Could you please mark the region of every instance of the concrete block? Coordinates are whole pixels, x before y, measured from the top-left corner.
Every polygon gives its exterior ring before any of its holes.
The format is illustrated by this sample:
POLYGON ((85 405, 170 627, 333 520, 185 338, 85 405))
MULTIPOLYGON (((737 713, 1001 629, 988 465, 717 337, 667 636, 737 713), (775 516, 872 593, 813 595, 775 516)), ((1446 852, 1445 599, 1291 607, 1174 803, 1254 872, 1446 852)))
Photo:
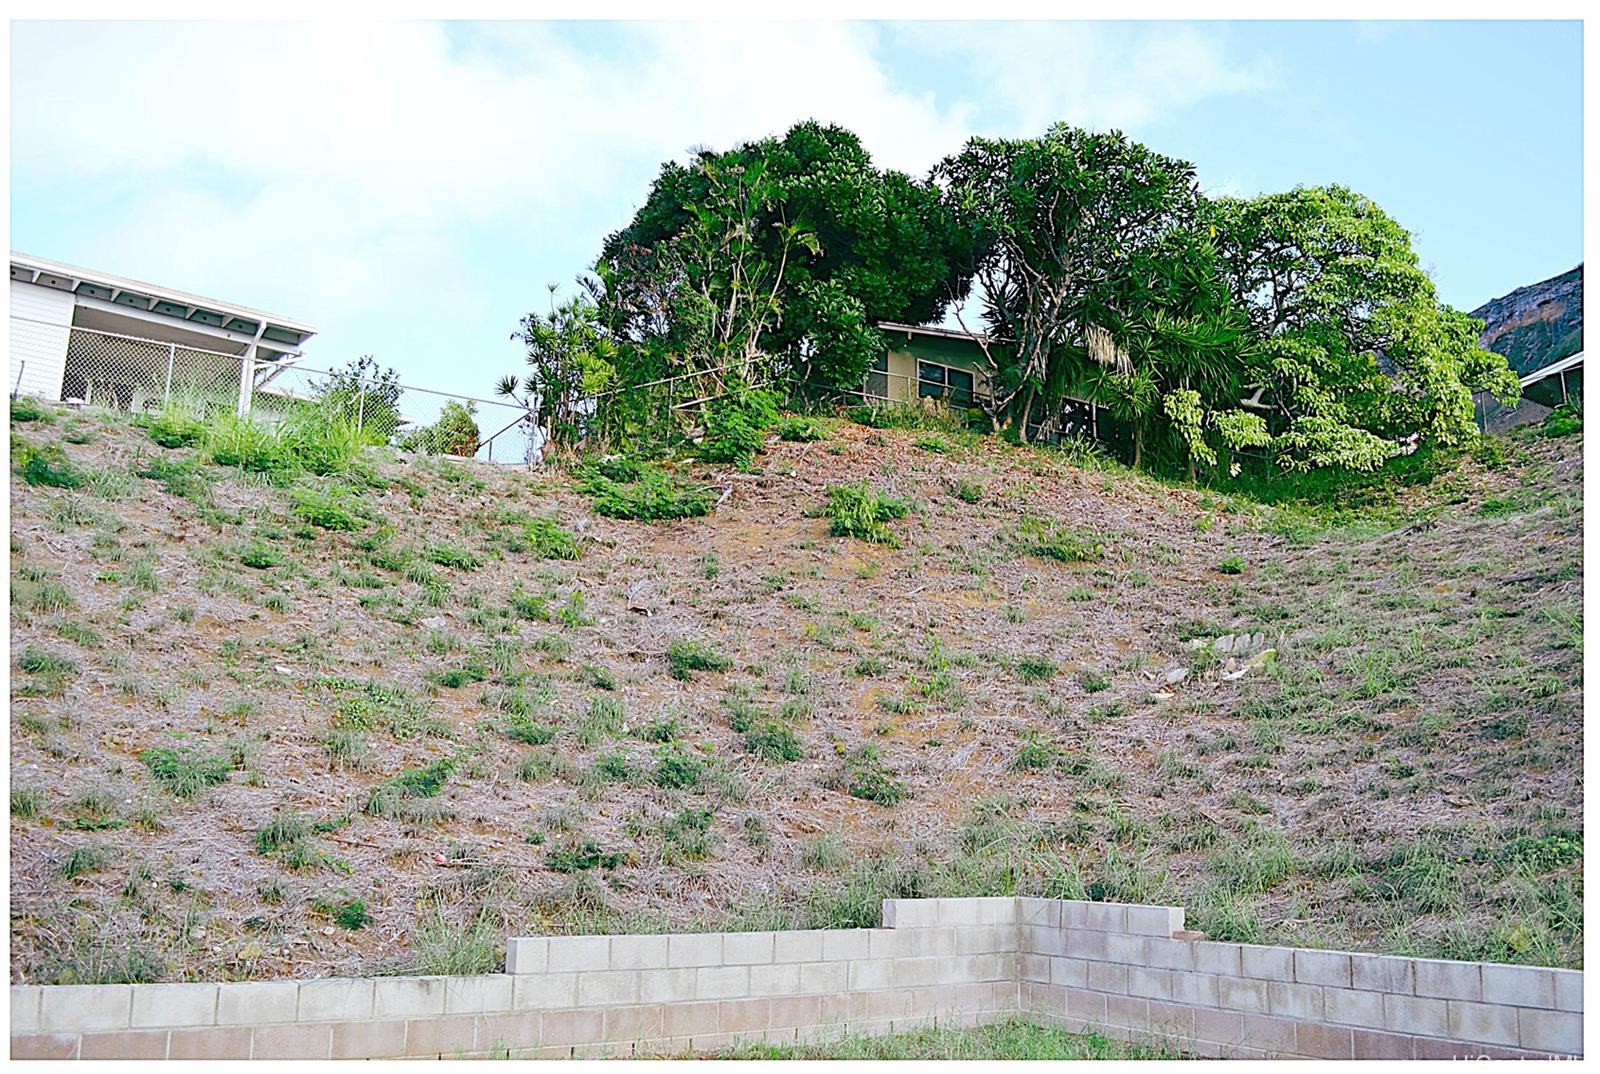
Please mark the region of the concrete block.
POLYGON ((541 1045, 548 1047, 587 1045, 602 1041, 604 1034, 604 1017, 602 1011, 581 1010, 550 1011, 543 1015, 541 1030, 541 1045))
POLYGON ((1018 897, 1017 902, 1018 924, 1025 926, 1037 926, 1054 930, 1060 928, 1061 918, 1061 905, 1059 900, 1028 897, 1018 897))
POLYGON ((1294 949, 1253 945, 1241 945, 1240 949, 1242 976, 1268 981, 1293 982, 1294 949))
POLYGON ((893 986, 895 982, 894 974, 895 960, 863 960, 849 962, 848 988, 852 991, 860 991, 887 988, 893 986))
POLYGON ((373 979, 335 978, 322 980, 304 981, 300 985, 296 1019, 300 1022, 365 1020, 372 1016, 374 985, 373 979))
POLYGON ((1350 1060, 1354 1057, 1353 1032, 1351 1028, 1307 1022, 1296 1025, 1295 1034, 1296 1038, 1295 1051, 1298 1056, 1321 1059, 1350 1060))
POLYGON ((328 1024, 296 1024, 275 1026, 257 1026, 252 1031, 251 1059, 326 1059, 331 1058, 332 1026, 328 1024))
POLYGON ((872 959, 891 959, 910 954, 908 940, 914 934, 908 930, 873 930, 868 938, 868 957, 872 959))
POLYGON ((973 900, 962 900, 976 904, 978 925, 1014 925, 1016 918, 1016 897, 981 897, 973 900))
POLYGON ((577 1007, 596 1007, 638 1004, 641 999, 639 989, 640 972, 633 970, 601 970, 577 974, 577 1007))
POLYGON ((1269 1008, 1270 1014, 1301 1019, 1320 1020, 1324 1017, 1323 995, 1321 986, 1300 984, 1272 980, 1268 985, 1269 1008))
MULTIPOLYGON (((912 930, 902 930, 896 934, 900 937, 899 949, 902 955, 917 956, 947 956, 960 953, 968 953, 958 941, 958 936, 964 932, 974 934, 968 937, 971 953, 986 952, 1000 949, 993 941, 996 933, 1004 929, 1012 931, 1009 926, 982 926, 966 929, 949 926, 931 926, 912 930)), ((869 939, 869 955, 873 949, 869 939)), ((1008 949, 1015 949, 1014 942, 1008 949)))
POLYGON ((1128 966, 1127 971, 1127 994, 1131 996, 1162 999, 1173 998, 1174 988, 1172 981, 1172 971, 1162 970, 1139 966, 1128 966))
POLYGON ((1226 1045, 1238 1044, 1243 1039, 1243 1014, 1207 1008, 1194 1008, 1194 1034, 1198 1039, 1226 1045))
POLYGON ((772 963, 774 954, 774 934, 770 932, 726 933, 723 939, 723 963, 727 965, 772 963))
POLYGON ((1409 1035, 1388 1033, 1364 1029, 1352 1029, 1353 1057, 1358 1060, 1397 1059, 1409 1060, 1413 1058, 1415 1038, 1409 1035))
POLYGON ((331 1055, 332 1059, 369 1059, 398 1057, 404 1055, 406 1042, 406 1022, 401 1020, 341 1023, 332 1026, 331 1055))
POLYGON ((1256 1014, 1243 1014, 1242 1019, 1242 1036, 1239 1045, 1260 1051, 1269 1056, 1291 1056, 1296 1050, 1295 1030, 1297 1023, 1288 1019, 1256 1014))
POLYGON ((1451 1037, 1476 1042, 1514 1046, 1519 1043, 1519 1025, 1516 1007, 1450 1000, 1448 1004, 1448 1032, 1451 1037))
POLYGON ((1184 1042, 1191 1041, 1195 1035, 1196 1008, 1182 1004, 1173 1004, 1151 999, 1148 1004, 1148 1014, 1147 1027, 1152 1032, 1167 1036, 1175 1037, 1184 1042))
POLYGON ((609 968, 613 970, 641 970, 666 968, 668 964, 668 937, 663 935, 641 935, 637 936, 614 936, 610 938, 609 959, 609 968))
POLYGON ((1374 991, 1408 995, 1415 993, 1415 960, 1401 957, 1356 954, 1351 956, 1352 987, 1374 991))
POLYGON ((718 1004, 718 1023, 721 1031, 745 1034, 761 1031, 769 1027, 771 1000, 765 997, 723 1001, 718 1004))
POLYGON ((775 1027, 787 1027, 792 1028, 816 1026, 822 1022, 822 1001, 820 996, 787 996, 772 999, 770 1006, 770 1024, 775 1027))
POLYGON ((743 998, 749 996, 749 969, 745 966, 730 967, 701 967, 696 970, 695 996, 697 1000, 743 998))
MULTIPOLYGON (((380 1020, 437 1017, 444 1015, 448 979, 442 976, 378 978, 373 981, 373 1017, 380 1020)), ((219 1021, 223 1020, 219 1006, 219 1021)))
POLYGON ((669 1037, 688 1037, 698 1039, 705 1036, 721 1032, 718 1011, 719 1005, 717 1001, 698 1002, 670 1004, 664 1006, 664 1034, 669 1037))
POLYGON ((604 1012, 603 1027, 603 1041, 614 1045, 635 1044, 639 1042, 656 1040, 666 1035, 665 1024, 665 1006, 660 1003, 607 1008, 604 1012))
POLYGON ((445 1014, 474 1014, 510 1011, 513 1007, 515 977, 502 974, 446 978, 445 1005, 445 1014))
POLYGON ((774 944, 774 962, 820 962, 823 958, 823 930, 805 930, 803 931, 780 932, 775 935, 774 944))
POLYGON ((610 938, 605 936, 557 936, 547 938, 546 972, 577 972, 609 968, 609 948, 610 938))
POLYGON ((1068 930, 1066 933, 1063 954, 1085 959, 1104 961, 1108 960, 1108 945, 1109 935, 1104 932, 1089 930, 1068 930))
POLYGON ((1048 962, 1049 980, 1053 984, 1079 988, 1088 987, 1087 971, 1090 963, 1080 960, 1068 958, 1050 958, 1048 962))
POLYGON ((544 1010, 570 1008, 576 1004, 576 986, 578 973, 547 973, 532 975, 520 975, 513 978, 513 1008, 517 1010, 539 1009, 544 1010))
POLYGON ((78 1058, 81 1037, 76 1033, 49 1034, 45 1033, 33 1033, 12 1036, 10 1040, 10 1058, 14 1060, 69 1060, 78 1058))
POLYGON ((1580 1012, 1584 1011, 1583 994, 1583 972, 1569 969, 1556 969, 1551 971, 1554 979, 1557 1009, 1580 1012))
POLYGON ((167 1058, 174 1060, 246 1060, 251 1057, 252 1030, 245 1026, 220 1027, 196 1029, 176 1029, 169 1031, 167 1058))
POLYGON ((1147 1028, 1149 1012, 1149 999, 1132 995, 1121 996, 1109 995, 1105 997, 1106 1009, 1105 1018, 1108 1025, 1143 1030, 1147 1028))
POLYGON ((1106 1019, 1106 995, 1096 992, 1068 988, 1063 991, 1066 1017, 1089 1022, 1095 1025, 1102 1025, 1106 1019))
POLYGON ((136 1027, 204 1027, 216 1024, 219 984, 182 983, 178 984, 145 984, 134 988, 131 1006, 131 1026, 136 1027))
POLYGON ((1108 933, 1125 933, 1127 929, 1126 907, 1119 904, 1090 902, 1082 904, 1082 927, 1091 930, 1108 933))
POLYGON ((513 974, 543 973, 548 970, 549 937, 517 937, 507 941, 506 973, 513 974))
POLYGON ((852 930, 826 930, 823 935, 823 959, 827 961, 864 959, 868 957, 869 945, 868 937, 872 930, 856 929, 852 930))
POLYGON ((1481 980, 1484 1002, 1550 1009, 1556 1008, 1556 990, 1555 975, 1551 970, 1529 966, 1486 964, 1481 967, 1481 980))
POLYGON ((849 963, 841 962, 818 962, 800 964, 799 992, 806 993, 832 994, 845 991, 848 987, 849 963))
POLYGON ((512 1058, 525 1057, 539 1046, 542 1024, 542 1014, 535 1011, 515 1011, 503 1013, 479 1015, 474 1018, 474 1048, 476 1052, 493 1054, 498 1050, 508 1051, 512 1058))
POLYGON ((1220 997, 1218 984, 1219 978, 1212 975, 1178 971, 1167 971, 1172 975, 1170 979, 1174 993, 1172 998, 1179 1002, 1200 1006, 1216 1007, 1220 1006, 1220 997))
POLYGON ((1270 1007, 1268 991, 1269 982, 1249 977, 1230 977, 1222 976, 1215 978, 1219 996, 1219 1005, 1222 1009, 1250 1013, 1266 1013, 1270 1007))
POLYGON ((1294 951, 1294 981, 1301 983, 1347 988, 1352 987, 1351 955, 1345 953, 1329 951, 1298 949, 1294 951))
POLYGON ((1325 987, 1323 991, 1325 1016, 1326 1020, 1334 1023, 1380 1029, 1386 1026, 1382 993, 1356 989, 1325 987))
POLYGON ((1194 942, 1152 937, 1144 940, 1144 963, 1148 966, 1188 971, 1195 969, 1194 960, 1194 942))
POLYGON ((1185 912, 1183 908, 1147 905, 1130 905, 1125 908, 1125 928, 1131 933, 1170 939, 1173 933, 1184 929, 1185 912))
POLYGON ((1128 990, 1128 975, 1129 967, 1118 963, 1083 960, 1086 968, 1086 986, 1092 990, 1105 993, 1125 994, 1128 990))
POLYGON ((10 1031, 13 1036, 38 1032, 40 1025, 40 1014, 43 986, 24 986, 11 986, 10 993, 10 1031))
POLYGON ((1444 1000, 1430 998, 1405 996, 1384 993, 1385 1027, 1389 1031, 1425 1036, 1442 1037, 1448 1034, 1448 1009, 1444 1000))
POLYGON ((937 924, 939 915, 938 900, 918 899, 891 899, 883 901, 882 916, 882 926, 887 929, 928 927, 937 924))
POLYGON ((800 965, 793 963, 775 963, 764 965, 754 965, 750 967, 750 988, 752 996, 782 996, 793 995, 800 992, 800 965))
POLYGON ((60 1031, 89 1031, 128 1028, 130 1024, 133 985, 60 985, 48 987, 42 991, 38 1027, 45 1033, 60 1031))
POLYGON ((1191 944, 1193 955, 1193 967, 1196 971, 1218 975, 1239 976, 1242 971, 1240 948, 1237 944, 1208 941, 1202 941, 1191 944))
POLYGON ((297 1018, 301 981, 274 981, 230 983, 218 986, 214 1022, 218 1025, 252 1025, 294 1022, 297 1018))
POLYGON ((80 1039, 77 1058, 84 1060, 165 1060, 168 1056, 168 1031, 164 1029, 145 1029, 83 1034, 80 1039))
POLYGON ((694 997, 696 968, 691 967, 639 971, 639 998, 641 1003, 670 1003, 690 1000, 694 997))
POLYGON ((1020 979, 1024 981, 1048 981, 1050 972, 1050 957, 1040 954, 1025 954, 1020 957, 1018 965, 1020 979))
POLYGON ((1148 965, 1147 947, 1150 941, 1148 937, 1124 933, 1108 933, 1105 937, 1106 959, 1111 961, 1140 966, 1148 965))
POLYGON ((409 1056, 436 1056, 447 1059, 473 1052, 477 1048, 478 1024, 477 1015, 458 1018, 415 1018, 406 1022, 405 1037, 405 1053, 409 1056))
POLYGON ((971 963, 982 956, 971 956, 964 960, 956 960, 936 958, 902 958, 889 962, 892 983, 897 987, 910 988, 935 986, 948 981, 951 969, 955 969, 954 976, 958 979, 970 979, 984 974, 973 973, 971 963))
POLYGON ((1566 1055, 1581 1055, 1583 1051, 1583 1027, 1581 1014, 1567 1011, 1547 1011, 1525 1008, 1518 1011, 1520 1046, 1525 1049, 1543 1053, 1566 1055))
POLYGON ((1418 959, 1413 961, 1415 977, 1415 993, 1419 996, 1470 1001, 1482 1000, 1481 971, 1478 963, 1438 960, 1418 959))

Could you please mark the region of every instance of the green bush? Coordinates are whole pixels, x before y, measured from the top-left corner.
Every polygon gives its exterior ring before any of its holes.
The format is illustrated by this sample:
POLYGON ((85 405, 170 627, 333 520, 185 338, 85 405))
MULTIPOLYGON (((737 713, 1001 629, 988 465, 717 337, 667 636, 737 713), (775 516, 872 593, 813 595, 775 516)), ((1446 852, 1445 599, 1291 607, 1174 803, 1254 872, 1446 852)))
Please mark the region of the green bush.
POLYGON ((1067 563, 1097 562, 1104 557, 1104 545, 1093 536, 1048 520, 1027 517, 1021 524, 1014 544, 1024 553, 1067 563))
POLYGON ((55 411, 34 397, 22 397, 11 401, 10 406, 11 421, 17 423, 39 422, 46 424, 54 423, 56 419, 55 411))
POLYGON ((266 569, 280 565, 283 561, 282 555, 275 549, 263 543, 254 543, 242 549, 239 554, 240 561, 246 566, 256 569, 266 569))
POLYGON ((1542 436, 1554 438, 1578 434, 1582 432, 1583 424, 1583 414, 1581 402, 1569 402, 1559 407, 1546 418, 1539 431, 1542 436))
POLYGON ((423 551, 424 557, 431 562, 443 566, 474 571, 482 565, 482 558, 467 550, 448 543, 440 542, 427 546, 423 551))
POLYGON ((813 442, 826 439, 828 434, 827 430, 822 423, 813 418, 791 417, 783 420, 778 426, 778 434, 781 440, 789 442, 813 442))
POLYGON ((827 516, 830 520, 830 532, 835 536, 846 536, 899 548, 900 538, 883 524, 888 521, 905 517, 909 509, 903 501, 876 493, 863 481, 855 483, 833 486, 828 489, 827 516))
POLYGON ((669 789, 691 788, 698 784, 704 769, 704 764, 675 745, 669 745, 659 750, 653 778, 657 785, 669 789))
POLYGON ((800 760, 804 755, 803 743, 799 735, 791 728, 777 721, 768 720, 746 732, 744 742, 745 749, 756 756, 767 760, 791 762, 800 760))
POLYGON ((732 661, 704 643, 690 639, 678 639, 670 644, 667 654, 667 660, 672 677, 681 680, 688 680, 694 671, 727 671, 733 666, 732 661))
POLYGON ((46 446, 18 451, 14 444, 14 457, 19 456, 20 474, 28 485, 71 489, 82 488, 88 481, 88 477, 80 467, 73 463, 59 444, 51 444, 46 446))
POLYGON ((1218 565, 1219 572, 1226 575, 1240 575, 1246 570, 1247 564, 1243 557, 1235 554, 1222 558, 1218 565))
POLYGON ((533 553, 541 558, 561 560, 577 560, 580 556, 579 544, 575 535, 561 527, 553 518, 533 518, 523 526, 523 533, 533 553))
POLYGON ((655 466, 629 465, 626 469, 610 466, 613 473, 634 472, 637 476, 626 482, 606 475, 599 466, 592 468, 579 485, 579 490, 591 496, 595 513, 612 518, 651 521, 704 516, 710 512, 712 502, 711 491, 655 466))
POLYGON ((604 851, 593 839, 584 839, 571 846, 550 851, 546 859, 547 866, 555 872, 570 873, 600 868, 613 871, 625 862, 627 856, 621 852, 604 851))
POLYGON ((852 796, 881 805, 890 806, 896 805, 906 797, 907 791, 903 784, 896 780, 881 758, 875 744, 867 743, 851 753, 846 760, 846 770, 848 791, 852 796))
POLYGON ((480 445, 481 431, 475 420, 476 410, 475 403, 450 400, 441 410, 439 419, 434 425, 421 427, 405 432, 398 438, 397 445, 402 450, 433 455, 450 455, 470 458, 476 455, 480 445))
POLYGON ((165 407, 157 414, 141 422, 144 430, 151 440, 164 448, 186 448, 196 446, 206 437, 206 425, 184 409, 170 405, 165 407))
POLYGON ((777 398, 772 392, 756 389, 733 392, 708 404, 705 436, 699 450, 700 456, 707 461, 748 466, 764 443, 766 432, 778 418, 777 398))
POLYGON ((1033 683, 1045 681, 1053 677, 1058 672, 1058 665, 1044 656, 1027 656, 1019 660, 1016 666, 1017 675, 1024 682, 1033 683))
POLYGON ((324 529, 347 532, 358 530, 366 526, 366 522, 353 511, 355 505, 351 496, 342 490, 326 492, 314 489, 296 489, 291 492, 294 515, 313 526, 324 529))

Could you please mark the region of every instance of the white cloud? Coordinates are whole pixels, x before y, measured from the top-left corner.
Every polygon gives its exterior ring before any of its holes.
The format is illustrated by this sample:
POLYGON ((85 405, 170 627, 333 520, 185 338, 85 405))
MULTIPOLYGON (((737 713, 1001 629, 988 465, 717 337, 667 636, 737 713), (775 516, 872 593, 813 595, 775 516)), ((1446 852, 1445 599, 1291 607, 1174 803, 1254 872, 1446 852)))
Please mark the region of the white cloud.
MULTIPOLYGON (((1094 27, 941 25, 906 29, 844 23, 632 23, 611 29, 601 49, 591 28, 533 23, 453 26, 401 23, 17 23, 12 32, 12 168, 21 186, 53 191, 57 215, 89 203, 122 205, 126 211, 82 222, 94 229, 93 254, 77 257, 96 267, 255 304, 318 323, 327 341, 355 354, 383 331, 420 349, 491 347, 500 355, 520 309, 489 308, 484 286, 510 264, 534 266, 524 302, 538 301, 545 278, 570 279, 642 199, 662 160, 773 133, 809 116, 855 129, 880 164, 920 173, 967 140, 979 112, 1004 116, 1010 133, 1035 133, 1052 120, 1131 125, 1204 98, 1261 85, 1262 71, 1230 62, 1211 35, 1159 28, 1113 37, 1094 27), (919 46, 937 63, 964 62, 977 78, 975 90, 948 101, 894 84, 881 61, 885 44, 919 46), (482 257, 485 235, 505 254, 482 257)), ((13 203, 14 223, 35 207, 13 203)))

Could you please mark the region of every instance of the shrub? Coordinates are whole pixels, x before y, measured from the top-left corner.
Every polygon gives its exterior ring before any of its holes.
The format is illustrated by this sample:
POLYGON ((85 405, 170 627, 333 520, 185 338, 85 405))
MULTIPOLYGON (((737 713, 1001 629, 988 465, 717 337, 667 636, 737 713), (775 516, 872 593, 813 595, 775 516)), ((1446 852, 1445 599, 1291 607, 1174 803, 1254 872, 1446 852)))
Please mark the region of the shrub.
POLYGON ((883 496, 871 490, 864 479, 857 483, 833 486, 828 489, 827 515, 830 520, 830 532, 835 536, 847 536, 895 547, 900 545, 900 539, 883 524, 888 521, 903 518, 909 510, 903 501, 883 496))
POLYGON ((73 463, 59 444, 52 444, 44 447, 18 452, 22 456, 20 472, 25 482, 30 485, 71 489, 82 488, 88 481, 88 477, 79 466, 73 463))
POLYGON ((576 560, 581 556, 578 541, 575 535, 561 527, 553 518, 535 518, 527 522, 522 529, 530 550, 542 559, 576 560))
POLYGON ((442 566, 473 571, 482 565, 482 558, 469 551, 447 543, 441 542, 427 546, 423 551, 424 557, 431 562, 442 566))
POLYGON ((699 450, 700 456, 707 461, 748 466, 764 443, 766 430, 778 419, 777 398, 773 393, 760 389, 733 392, 707 404, 706 433, 699 450))
POLYGON ((607 475, 600 467, 593 468, 579 484, 579 490, 591 496, 595 513, 611 518, 652 521, 705 516, 712 507, 711 491, 657 467, 630 463, 625 471, 611 466, 612 472, 634 472, 638 475, 629 481, 620 481, 607 475))
POLYGON ((363 528, 367 523, 352 511, 352 501, 348 494, 340 491, 324 492, 313 489, 297 489, 292 492, 294 514, 311 525, 324 529, 348 532, 363 528))
POLYGON ((1222 558, 1218 565, 1219 572, 1226 575, 1238 575, 1245 572, 1247 564, 1243 557, 1235 554, 1222 558))
POLYGON ((370 919, 367 905, 363 900, 353 899, 338 905, 333 911, 332 916, 336 924, 347 930, 358 930, 368 923, 370 919))
POLYGON ((1022 522, 1015 544, 1024 553, 1068 563, 1097 562, 1104 557, 1104 545, 1093 536, 1048 520, 1029 518, 1022 522))
POLYGON ((677 747, 669 744, 658 752, 653 778, 657 785, 669 789, 694 788, 699 782, 704 769, 704 764, 677 747))
POLYGON ((1539 430, 1542 436, 1554 438, 1578 434, 1583 430, 1583 413, 1581 403, 1568 403, 1564 404, 1548 415, 1539 430))
POLYGON ((283 561, 282 555, 275 549, 260 542, 244 547, 239 554, 240 561, 246 566, 256 569, 266 569, 280 565, 283 561))
POLYGON ((233 766, 229 758, 218 756, 206 756, 187 749, 160 748, 145 751, 139 755, 140 759, 150 769, 152 776, 176 797, 189 799, 207 787, 225 782, 233 766))
POLYGON ((789 442, 813 442, 827 439, 827 430, 819 421, 810 418, 790 417, 780 423, 777 431, 781 440, 789 442))
POLYGON ((1044 656, 1027 656, 1018 661, 1016 668, 1017 675, 1023 682, 1032 683, 1045 681, 1053 677, 1058 672, 1058 665, 1044 656))
POLYGON ((746 732, 744 742, 747 751, 763 759, 777 761, 799 761, 804 755, 802 740, 794 730, 777 721, 767 721, 746 732))
POLYGON ((433 455, 450 455, 470 458, 476 455, 480 445, 481 433, 475 419, 476 403, 451 400, 444 405, 436 424, 409 430, 400 436, 397 444, 402 450, 433 455))
POLYGON ((152 441, 165 448, 188 448, 199 444, 207 434, 205 425, 179 406, 168 405, 157 414, 142 422, 146 434, 152 441))
POLYGON ((550 851, 546 859, 547 866, 556 872, 570 873, 600 868, 613 871, 625 862, 626 856, 623 852, 605 851, 593 839, 584 839, 570 846, 550 851))
POLYGON ((523 715, 513 714, 507 720, 505 727, 505 734, 512 741, 533 745, 545 745, 554 738, 557 730, 553 725, 536 722, 523 715))
POLYGON ((903 800, 907 793, 904 785, 897 781, 880 756, 876 746, 868 742, 852 752, 846 759, 846 771, 848 791, 852 796, 881 805, 892 806, 903 800))
POLYGON ((10 414, 12 422, 20 423, 35 422, 50 424, 56 420, 55 411, 34 397, 21 397, 10 402, 10 414))
POLYGON ((1013 767, 1020 770, 1052 769, 1059 766, 1063 760, 1063 752, 1058 746, 1031 736, 1025 743, 1013 760, 1013 767))
POLYGON ((667 654, 667 660, 672 677, 681 680, 688 680, 694 671, 726 671, 733 666, 732 661, 704 643, 690 639, 678 639, 670 644, 667 654))
POLYGON ((969 504, 976 504, 981 500, 984 490, 983 485, 979 482, 968 479, 956 479, 951 482, 949 486, 951 494, 962 501, 969 504))
POLYGON ((214 417, 207 431, 203 451, 210 461, 219 465, 233 466, 247 471, 274 474, 294 469, 294 460, 286 445, 269 429, 257 422, 229 413, 221 413, 214 417))

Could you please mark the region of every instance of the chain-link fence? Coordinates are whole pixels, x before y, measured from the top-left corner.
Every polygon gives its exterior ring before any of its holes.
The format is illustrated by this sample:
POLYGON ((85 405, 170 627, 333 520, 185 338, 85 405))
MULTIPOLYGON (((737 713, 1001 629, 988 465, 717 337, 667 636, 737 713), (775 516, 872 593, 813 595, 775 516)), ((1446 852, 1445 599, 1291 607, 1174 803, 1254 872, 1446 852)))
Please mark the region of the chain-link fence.
POLYGON ((174 405, 201 417, 229 411, 275 423, 299 406, 336 405, 345 416, 396 446, 433 453, 472 456, 495 462, 526 463, 536 454, 540 441, 524 407, 513 402, 442 392, 399 384, 356 380, 351 374, 313 368, 290 360, 268 361, 74 326, 70 328, 60 396, 67 403, 133 412, 152 412, 174 405))

